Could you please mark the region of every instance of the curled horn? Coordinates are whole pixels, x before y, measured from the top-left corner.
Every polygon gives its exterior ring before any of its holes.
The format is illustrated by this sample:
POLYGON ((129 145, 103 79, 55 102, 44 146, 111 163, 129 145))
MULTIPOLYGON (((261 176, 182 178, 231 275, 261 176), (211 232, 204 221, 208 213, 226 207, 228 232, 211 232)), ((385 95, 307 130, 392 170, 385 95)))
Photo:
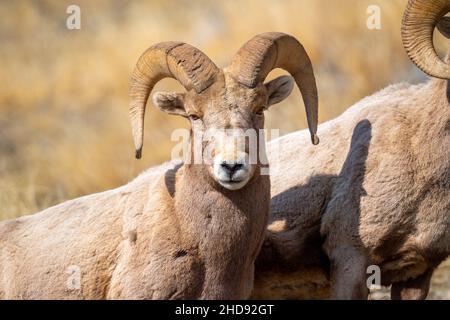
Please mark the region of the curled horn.
POLYGON ((200 93, 209 87, 215 80, 218 69, 212 61, 203 53, 198 49, 185 43, 177 42, 163 42, 150 47, 144 52, 139 59, 135 67, 131 77, 130 96, 131 100, 129 108, 131 119, 132 131, 136 152, 136 158, 140 159, 143 145, 143 138, 144 118, 147 100, 150 93, 156 83, 162 79, 168 77, 176 79, 188 90, 194 89, 198 93, 200 93))
POLYGON ((440 59, 435 50, 433 43, 433 33, 434 29, 443 16, 450 11, 450 0, 409 0, 403 17, 401 33, 404 46, 411 60, 424 72, 431 76, 444 79, 450 79, 450 65, 440 59))
POLYGON ((302 94, 306 110, 308 124, 311 136, 312 143, 316 145, 320 142, 317 136, 318 112, 318 100, 316 83, 311 62, 305 50, 299 41, 292 36, 282 33, 271 32, 260 34, 254 37, 241 47, 234 57, 228 69, 235 80, 244 85, 251 88, 264 81, 270 71, 276 68, 281 68, 289 72, 293 77, 302 94))

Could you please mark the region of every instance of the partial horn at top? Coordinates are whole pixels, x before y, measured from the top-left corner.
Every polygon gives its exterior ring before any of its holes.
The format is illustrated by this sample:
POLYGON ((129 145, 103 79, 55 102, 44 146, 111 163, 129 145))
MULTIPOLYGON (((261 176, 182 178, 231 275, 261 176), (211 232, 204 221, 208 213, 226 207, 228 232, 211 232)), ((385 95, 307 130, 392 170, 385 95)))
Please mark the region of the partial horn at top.
POLYGON ((163 42, 152 46, 143 53, 139 59, 132 73, 130 89, 130 97, 131 99, 129 108, 130 112, 133 137, 136 150, 136 158, 140 158, 143 144, 143 138, 144 118, 147 100, 151 91, 156 83, 162 79, 168 77, 176 79, 188 90, 194 89, 197 93, 201 93, 215 81, 216 75, 219 70, 211 60, 202 52, 198 49, 190 45, 180 42, 163 42))
POLYGON ((276 68, 281 68, 289 72, 294 78, 302 94, 306 110, 308 124, 313 144, 318 144, 319 140, 317 136, 318 114, 318 99, 316 83, 311 62, 308 55, 300 42, 294 37, 284 33, 272 32, 257 35, 241 47, 234 57, 228 69, 235 80, 248 87, 253 88, 259 83, 263 82, 270 71, 276 68))
POLYGON ((435 50, 433 43, 433 33, 434 29, 443 16, 450 11, 450 0, 409 0, 403 17, 401 33, 404 46, 409 56, 419 69, 431 76, 446 79, 450 79, 450 65, 440 59, 435 50))

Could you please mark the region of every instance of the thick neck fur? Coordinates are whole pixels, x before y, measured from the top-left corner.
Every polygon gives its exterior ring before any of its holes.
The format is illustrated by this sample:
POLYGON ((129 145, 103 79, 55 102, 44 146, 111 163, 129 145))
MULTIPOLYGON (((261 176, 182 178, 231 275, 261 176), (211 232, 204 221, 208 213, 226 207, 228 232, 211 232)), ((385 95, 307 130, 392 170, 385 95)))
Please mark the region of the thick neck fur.
POLYGON ((247 298, 233 295, 233 293, 246 292, 250 293, 251 288, 244 288, 249 285, 248 276, 253 277, 253 264, 263 240, 268 217, 270 198, 270 184, 268 176, 260 176, 258 171, 244 188, 236 191, 230 191, 218 185, 209 175, 205 166, 201 165, 184 165, 177 173, 175 187, 175 210, 179 222, 181 240, 188 250, 198 257, 204 265, 205 276, 202 296, 221 298, 247 298), (213 289, 217 292, 206 292, 213 289))
MULTIPOLYGON (((414 150, 418 150, 415 156, 418 167, 415 180, 420 181, 424 180, 428 181, 430 177, 445 181, 448 176, 450 179, 450 152, 448 147, 450 140, 450 82, 446 80, 436 79, 432 79, 424 89, 422 95, 417 98, 422 99, 418 105, 420 107, 414 115, 422 121, 415 121, 419 124, 416 131, 416 137, 412 141, 415 146, 414 150)), ((429 181, 428 185, 435 182, 429 181)))
MULTIPOLYGON (((420 154, 422 157, 437 156, 444 147, 450 133, 450 81, 439 79, 431 79, 417 94, 413 100, 409 100, 409 103, 416 106, 416 111, 411 115, 416 118, 415 122, 418 126, 415 131, 416 138, 412 142, 422 145, 416 150, 422 150, 425 146, 433 150, 431 145, 435 145, 435 151, 430 154, 422 152, 420 154), (417 119, 422 119, 418 122, 417 119)), ((439 161, 441 159, 435 159, 439 161)))

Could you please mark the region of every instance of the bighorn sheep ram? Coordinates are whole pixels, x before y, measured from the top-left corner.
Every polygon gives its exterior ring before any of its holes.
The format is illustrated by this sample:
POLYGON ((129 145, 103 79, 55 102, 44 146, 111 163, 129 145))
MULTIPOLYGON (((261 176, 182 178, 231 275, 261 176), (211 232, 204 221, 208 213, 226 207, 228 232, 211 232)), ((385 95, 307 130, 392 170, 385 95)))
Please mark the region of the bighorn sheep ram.
POLYGON ((450 253, 450 84, 450 58, 445 64, 435 53, 431 37, 436 24, 445 36, 450 37, 450 19, 443 17, 450 9, 450 0, 419 0, 409 2, 403 19, 402 34, 404 45, 410 57, 421 70, 436 78, 419 85, 399 84, 393 85, 359 102, 338 118, 320 125, 318 130, 322 140, 320 148, 311 148, 306 144, 307 134, 301 131, 284 136, 268 144, 267 149, 271 171, 272 214, 266 239, 256 265, 254 298, 325 298, 330 296, 328 273, 331 281, 331 296, 335 298, 366 298, 368 294, 366 283, 368 265, 380 266, 382 284, 391 286, 391 297, 397 299, 421 299, 426 297, 433 271, 450 253), (272 153, 274 146, 284 152, 272 153), (322 245, 329 260, 323 255, 322 245))
MULTIPOLYGON (((200 151, 212 150, 213 163, 167 163, 142 174, 132 182, 117 189, 69 201, 36 214, 0 223, 0 298, 13 299, 81 299, 123 298, 140 299, 197 298, 220 299, 248 298, 253 287, 254 263, 264 238, 269 213, 270 191, 269 176, 260 173, 264 151, 259 151, 256 162, 251 162, 251 144, 245 142, 243 131, 254 130, 261 139, 264 120, 263 110, 288 96, 293 88, 292 77, 283 76, 264 84, 267 75, 273 68, 283 68, 293 76, 303 95, 313 143, 317 145, 317 91, 311 63, 302 45, 294 37, 280 33, 266 33, 254 37, 239 50, 228 68, 220 69, 198 49, 184 43, 166 42, 150 47, 140 58, 132 74, 130 111, 137 159, 141 156, 143 137, 143 125, 146 102, 155 83, 166 77, 176 78, 186 89, 185 93, 156 93, 153 102, 163 111, 189 118, 191 123, 190 156, 198 151, 196 137, 211 129, 215 130, 212 138, 200 143, 200 151), (78 273, 80 284, 73 278, 78 273)), ((259 139, 259 150, 264 146, 264 140, 259 139)))

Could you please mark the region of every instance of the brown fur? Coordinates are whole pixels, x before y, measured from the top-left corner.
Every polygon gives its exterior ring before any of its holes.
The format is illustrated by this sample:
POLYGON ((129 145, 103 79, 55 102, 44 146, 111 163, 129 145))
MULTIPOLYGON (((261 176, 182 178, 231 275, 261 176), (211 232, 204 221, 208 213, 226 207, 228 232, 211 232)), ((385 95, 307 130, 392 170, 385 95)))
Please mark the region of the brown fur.
MULTIPOLYGON (((334 273, 338 270, 343 257, 351 258, 355 251, 362 251, 362 266, 373 263, 381 265, 383 284, 394 284, 393 288, 414 288, 417 284, 407 285, 415 279, 424 279, 449 253, 449 216, 450 132, 447 127, 450 120, 449 93, 447 81, 434 79, 425 84, 417 85, 400 84, 389 87, 359 102, 338 118, 320 126, 321 148, 309 146, 309 133, 305 130, 289 134, 269 143, 267 149, 271 170, 272 215, 265 242, 257 261, 253 298, 329 298, 328 262, 321 248, 323 241, 319 232, 320 222, 323 216, 322 236, 326 239, 325 249, 332 259, 334 273)), ((160 188, 171 178, 163 179, 175 170, 173 163, 150 169, 128 185, 116 190, 71 201, 36 215, 2 223, 0 237, 2 245, 0 270, 5 276, 0 280, 2 297, 44 297, 36 294, 33 284, 37 278, 39 291, 46 290, 46 297, 106 297, 105 292, 113 292, 115 287, 109 285, 107 274, 114 270, 114 278, 121 268, 115 267, 121 253, 130 252, 129 230, 136 230, 145 215, 139 213, 144 203, 152 203, 159 197, 170 198, 170 187, 160 188), (78 264, 87 276, 83 283, 83 292, 91 292, 95 295, 55 291, 63 290, 67 278, 66 269, 71 264, 78 264), (61 236, 54 239, 58 246, 66 248, 64 254, 53 254, 54 243, 45 238, 52 226, 59 226, 61 236), (14 261, 50 261, 55 267, 36 267, 14 261), (106 253, 103 260, 93 254, 95 264, 81 262, 95 250, 106 253), (89 235, 84 248, 80 251, 78 233, 89 235), (126 205, 128 212, 123 218, 120 213, 126 205), (95 203, 95 207, 88 208, 88 202, 95 203), (98 214, 97 206, 106 209, 98 214), (48 287, 42 286, 48 281, 48 287)), ((365 297, 366 292, 354 285, 350 291, 343 290, 341 297, 365 297)), ((191 259, 185 267, 202 273, 202 267, 191 259)), ((423 297, 423 294, 408 294, 393 293, 393 297, 423 297)), ((364 273, 349 283, 365 284, 365 267, 364 273)), ((186 257, 187 249, 173 252, 176 257, 186 257)), ((154 208, 145 216, 152 217, 158 209, 154 208)), ((144 239, 137 229, 137 242, 144 239)))
MULTIPOLYGON (((321 248, 323 241, 319 232, 322 215, 324 221, 322 233, 326 240, 326 252, 335 258, 333 265, 355 248, 365 251, 363 266, 369 261, 381 265, 383 284, 395 283, 393 287, 409 288, 413 278, 422 279, 449 254, 449 132, 450 111, 446 81, 433 79, 426 84, 416 85, 400 84, 389 87, 359 102, 341 116, 320 126, 321 148, 310 146, 309 133, 305 130, 286 135, 268 144, 267 151, 271 166, 271 208, 272 212, 265 242, 257 261, 253 298, 329 298, 328 262, 321 248), (353 227, 359 220, 364 222, 359 229, 353 227), (404 210, 406 205, 412 210, 404 210)), ((143 203, 152 203, 159 197, 170 198, 171 187, 160 188, 172 180, 176 165, 168 163, 148 170, 130 184, 119 189, 81 199, 105 208, 103 213, 97 214, 95 206, 89 211, 77 200, 49 209, 37 215, 2 223, 0 237, 2 245, 1 274, 9 274, 1 279, 3 288, 17 278, 14 288, 29 288, 14 295, 4 289, 0 290, 2 297, 39 297, 26 294, 32 290, 32 280, 39 279, 40 286, 47 281, 64 284, 68 276, 65 272, 67 265, 78 264, 89 276, 83 284, 85 292, 94 292, 97 287, 111 288, 107 277, 102 277, 99 270, 114 270, 120 252, 130 252, 129 230, 135 230, 144 217, 136 213, 142 210, 143 203), (60 226, 61 240, 56 242, 67 250, 64 256, 52 254, 52 242, 40 241, 47 232, 34 232, 33 227, 49 231, 49 225, 60 226), (80 263, 92 248, 102 251, 112 247, 119 248, 106 256, 102 264, 84 264, 80 263), (13 261, 39 261, 38 256, 47 256, 58 267, 46 278, 46 268, 21 264, 20 269, 13 261), (89 235, 94 225, 96 231, 89 244, 81 252, 77 234, 68 232, 73 228, 82 234, 89 235), (126 205, 128 212, 123 218, 119 213, 126 205)), ((57 297, 56 291, 65 287, 48 286, 46 297, 57 297)), ((185 268, 201 272, 202 268, 193 261, 188 261, 185 268)), ((186 256, 183 250, 173 252, 176 257, 186 256)), ((365 275, 353 281, 365 284, 365 275)), ((66 297, 83 297, 73 292, 66 297)), ((144 239, 138 229, 137 241, 144 239)), ((100 292, 94 297, 106 297, 100 292)), ((408 296, 423 297, 422 293, 408 296)), ((153 216, 152 210, 146 216, 153 216)))
MULTIPOLYGON (((184 164, 175 162, 165 164, 143 174, 128 184, 117 189, 69 201, 34 215, 0 223, 0 299, 101 299, 105 298, 150 299, 240 299, 249 297, 253 286, 254 262, 262 244, 267 223, 270 198, 269 176, 259 175, 259 163, 247 184, 241 190, 233 191, 222 188, 212 177, 208 164, 184 164), (81 272, 81 289, 72 289, 67 285, 70 266, 77 266, 81 272)), ((198 112, 203 119, 193 121, 193 131, 213 127, 262 129, 264 117, 256 113, 256 104, 265 105, 269 97, 263 84, 252 90, 226 81, 223 77, 201 95, 188 91, 184 100, 186 112, 198 112)))
POLYGON ((174 77, 188 90, 184 93, 157 93, 152 101, 163 111, 188 118, 191 123, 190 161, 181 164, 169 163, 153 169, 129 184, 118 189, 66 202, 35 215, 0 224, 0 298, 27 299, 52 298, 98 299, 105 298, 165 299, 239 299, 249 297, 253 287, 254 263, 263 241, 269 213, 270 193, 269 177, 261 175, 261 162, 266 159, 263 140, 264 110, 288 96, 293 87, 294 79, 284 76, 262 84, 270 68, 281 67, 292 73, 303 94, 313 143, 317 143, 317 96, 314 76, 309 58, 300 43, 291 36, 279 33, 264 33, 250 40, 247 44, 263 39, 270 42, 255 61, 253 51, 242 57, 254 61, 245 65, 245 72, 254 69, 259 79, 250 86, 236 79, 236 66, 240 65, 240 59, 234 59, 229 69, 219 69, 199 50, 185 43, 165 42, 152 46, 140 57, 132 74, 130 92, 130 112, 137 159, 142 155, 144 118, 146 102, 153 87, 161 78, 174 77), (195 164, 198 149, 195 140, 211 129, 234 130, 233 134, 213 132, 212 140, 201 141, 202 161, 206 149, 213 158, 213 163, 195 164), (72 272, 74 268, 81 272, 81 286, 74 290, 65 273, 72 272), (253 130, 256 146, 246 142, 248 129, 253 130), (236 131, 238 136, 233 142, 236 131))
POLYGON ((367 298, 366 277, 366 266, 377 263, 382 269, 382 284, 408 287, 412 279, 425 279, 429 285, 428 274, 450 254, 450 132, 447 127, 450 120, 449 81, 434 79, 425 84, 416 85, 400 84, 391 86, 359 102, 338 118, 318 126, 322 141, 319 149, 308 145, 308 135, 305 130, 284 136, 268 144, 267 150, 271 168, 272 214, 265 243, 257 262, 255 290, 253 296, 258 298, 289 297, 327 298, 331 295, 325 291, 329 284, 327 275, 330 268, 334 298, 367 298), (322 242, 331 262, 331 269, 321 250, 322 242), (279 278, 285 279, 286 289, 280 290, 279 278), (301 276, 297 270, 310 270, 301 276), (303 283, 293 288, 287 286, 294 283, 303 283), (275 224, 282 226, 273 230, 275 224))
MULTIPOLYGON (((448 80, 434 80, 415 86, 404 84, 391 86, 359 102, 340 117, 320 126, 319 133, 323 138, 322 148, 314 149, 307 146, 305 132, 294 133, 271 143, 268 147, 272 176, 272 216, 266 240, 257 262, 254 297, 296 297, 323 298, 329 296, 325 290, 330 286, 326 275, 330 274, 332 296, 336 298, 367 298, 366 267, 374 263, 381 267, 381 282, 386 285, 392 284, 392 298, 422 299, 426 297, 434 268, 450 254, 450 88, 448 80), (279 278, 292 280, 303 285, 280 292, 279 278), (300 281, 296 272, 305 269, 312 272, 306 272, 300 281), (322 244, 332 264, 323 258, 322 244), (320 283, 319 289, 307 284, 320 283), (273 152, 281 147, 283 152, 273 152)), ((450 20, 443 15, 450 10, 449 0, 409 0, 402 23, 402 40, 408 54, 418 67, 431 76, 449 80, 449 58, 445 63, 436 55, 431 36, 435 25, 445 37, 449 38, 450 20)))

